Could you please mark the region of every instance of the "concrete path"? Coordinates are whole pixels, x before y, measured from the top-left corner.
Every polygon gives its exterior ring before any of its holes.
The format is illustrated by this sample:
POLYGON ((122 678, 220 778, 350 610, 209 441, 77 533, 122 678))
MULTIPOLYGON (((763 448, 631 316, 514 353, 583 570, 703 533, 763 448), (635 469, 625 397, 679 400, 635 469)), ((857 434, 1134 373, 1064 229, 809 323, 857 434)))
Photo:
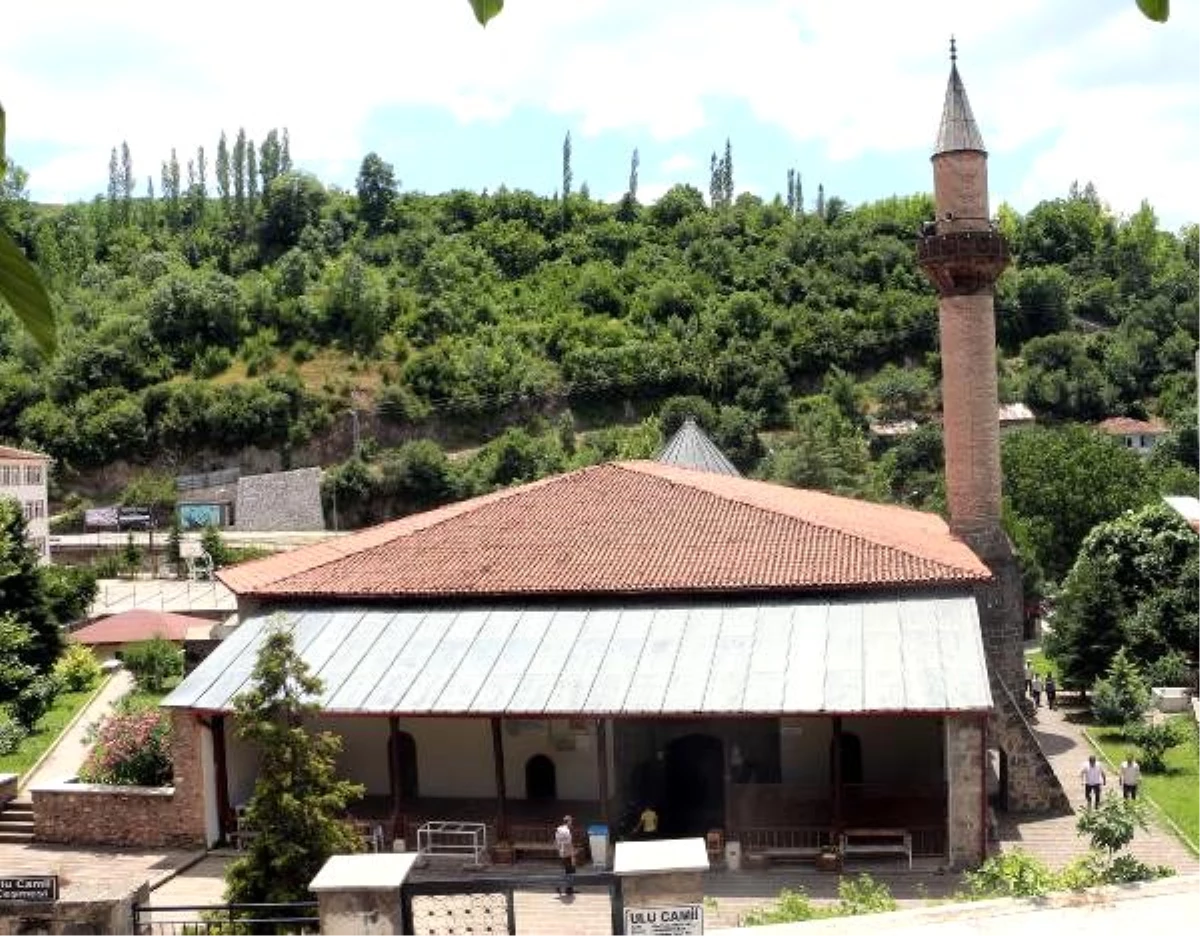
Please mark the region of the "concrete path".
MULTIPOLYGON (((1024 849, 1056 868, 1062 867, 1086 850, 1087 843, 1076 831, 1077 814, 1085 808, 1084 793, 1079 773, 1092 749, 1081 730, 1088 720, 1088 709, 1077 702, 1064 703, 1061 695, 1059 707, 1052 711, 1044 705, 1036 710, 1035 731, 1042 749, 1067 793, 1075 812, 1062 817, 1000 816, 1000 850, 1024 849)), ((1138 830, 1130 847, 1131 853, 1148 864, 1170 866, 1183 876, 1200 873, 1200 862, 1179 839, 1159 821, 1154 821, 1149 832, 1138 830)), ((1115 776, 1115 765, 1105 765, 1109 782, 1105 792, 1120 791, 1115 776)))
POLYGON ((17 801, 27 802, 31 799, 29 791, 35 786, 60 782, 75 777, 87 754, 89 748, 84 739, 89 727, 110 711, 114 703, 134 686, 132 676, 122 668, 110 676, 107 682, 32 771, 21 777, 17 801))

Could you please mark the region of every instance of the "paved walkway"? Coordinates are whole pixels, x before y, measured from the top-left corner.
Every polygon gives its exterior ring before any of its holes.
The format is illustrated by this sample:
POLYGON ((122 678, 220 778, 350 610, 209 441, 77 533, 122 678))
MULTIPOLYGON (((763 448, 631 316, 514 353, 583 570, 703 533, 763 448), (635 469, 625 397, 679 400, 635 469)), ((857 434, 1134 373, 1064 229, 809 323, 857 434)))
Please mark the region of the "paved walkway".
MULTIPOLYGON (((1068 795, 1075 813, 1057 817, 1000 816, 1000 843, 1002 851, 1022 849, 1035 855, 1054 868, 1062 867, 1084 851, 1088 844, 1076 832, 1077 813, 1085 809, 1084 792, 1078 775, 1089 754, 1093 752, 1082 731, 1088 710, 1078 704, 1067 703, 1051 711, 1044 705, 1038 709, 1034 726, 1041 747, 1068 795)), ((1200 861, 1157 819, 1149 832, 1138 830, 1129 851, 1148 864, 1171 866, 1180 874, 1188 875, 1200 872, 1200 861)), ((1109 782, 1106 792, 1116 789, 1115 765, 1106 765, 1109 782)))
POLYGON ((88 746, 84 739, 90 727, 111 710, 114 703, 134 686, 132 677, 126 670, 122 669, 115 672, 92 700, 33 771, 24 775, 21 780, 18 801, 28 802, 31 798, 29 791, 35 786, 60 782, 75 777, 88 752, 88 746))

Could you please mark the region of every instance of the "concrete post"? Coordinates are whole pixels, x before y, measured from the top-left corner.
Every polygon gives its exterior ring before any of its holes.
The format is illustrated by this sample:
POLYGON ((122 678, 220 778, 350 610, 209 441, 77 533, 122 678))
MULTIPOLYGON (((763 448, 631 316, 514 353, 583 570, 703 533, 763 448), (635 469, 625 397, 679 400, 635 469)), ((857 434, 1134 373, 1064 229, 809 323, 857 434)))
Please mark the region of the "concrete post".
POLYGON ((317 895, 321 933, 330 936, 337 934, 370 936, 402 933, 401 886, 411 870, 417 856, 413 853, 381 853, 373 854, 335 855, 328 860, 308 887, 317 895))
POLYGON ((710 869, 704 838, 692 838, 618 843, 615 850, 614 873, 620 880, 623 912, 619 921, 614 911, 614 933, 635 934, 699 934, 704 932, 704 874, 710 869))

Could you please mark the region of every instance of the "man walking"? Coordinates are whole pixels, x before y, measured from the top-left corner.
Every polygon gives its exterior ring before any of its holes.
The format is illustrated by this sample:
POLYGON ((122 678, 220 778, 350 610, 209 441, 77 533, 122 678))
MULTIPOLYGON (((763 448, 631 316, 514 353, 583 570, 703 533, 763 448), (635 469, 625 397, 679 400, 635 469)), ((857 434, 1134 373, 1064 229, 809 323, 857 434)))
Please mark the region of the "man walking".
POLYGON ((1097 762, 1095 754, 1089 756, 1088 760, 1081 771, 1081 778, 1084 782, 1086 803, 1088 808, 1099 805, 1102 786, 1106 785, 1106 776, 1102 767, 1097 762))
POLYGON ((1128 754, 1126 760, 1121 763, 1119 770, 1119 777, 1124 799, 1136 799, 1140 778, 1140 766, 1132 754, 1128 754))
MULTIPOLYGON (((555 843, 558 853, 563 865, 566 896, 574 895, 575 856, 575 851, 572 830, 572 817, 568 814, 556 829, 555 834, 555 843)), ((563 895, 563 886, 557 886, 556 890, 559 895, 563 895)))

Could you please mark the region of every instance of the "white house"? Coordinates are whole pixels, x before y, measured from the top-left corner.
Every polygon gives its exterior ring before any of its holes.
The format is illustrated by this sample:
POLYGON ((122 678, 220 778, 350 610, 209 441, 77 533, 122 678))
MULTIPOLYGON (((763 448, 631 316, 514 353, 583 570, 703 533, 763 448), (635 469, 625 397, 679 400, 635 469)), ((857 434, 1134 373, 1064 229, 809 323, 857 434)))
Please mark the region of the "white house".
POLYGON ((27 538, 29 543, 39 554, 44 562, 49 562, 49 528, 47 487, 49 465, 52 460, 48 455, 0 445, 0 496, 12 497, 20 504, 27 526, 27 538))
POLYGON ((1121 416, 1107 419, 1098 424, 1097 428, 1103 433, 1123 440, 1125 446, 1143 455, 1148 455, 1153 449, 1170 431, 1168 427, 1158 421, 1147 421, 1121 416))

